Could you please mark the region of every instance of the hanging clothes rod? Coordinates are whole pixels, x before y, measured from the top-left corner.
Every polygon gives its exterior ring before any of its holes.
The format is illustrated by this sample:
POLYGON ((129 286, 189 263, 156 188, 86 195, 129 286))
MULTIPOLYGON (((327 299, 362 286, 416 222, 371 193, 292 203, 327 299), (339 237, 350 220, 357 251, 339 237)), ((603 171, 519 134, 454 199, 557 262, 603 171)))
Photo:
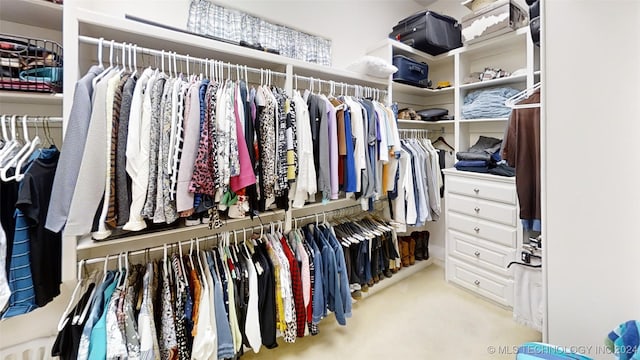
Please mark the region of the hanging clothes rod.
POLYGON ((421 136, 426 137, 428 136, 430 132, 434 131, 435 130, 421 129, 398 129, 399 135, 402 137, 412 137, 421 136))
MULTIPOLYGON (((279 220, 252 226, 240 228, 235 230, 229 230, 214 234, 201 237, 195 237, 191 239, 164 244, 159 246, 132 251, 126 253, 127 256, 133 256, 142 255, 148 252, 164 251, 166 245, 169 250, 173 244, 181 247, 192 244, 196 242, 200 243, 214 239, 219 238, 222 233, 234 234, 234 243, 237 235, 253 234, 255 229, 262 229, 274 226, 283 223, 283 220, 279 220)), ((78 264, 83 264, 88 265, 102 263, 106 261, 112 261, 116 260, 125 253, 116 254, 110 254, 106 256, 78 260, 78 264)), ((334 213, 344 211, 352 208, 361 207, 360 203, 343 208, 333 209, 329 211, 323 212, 323 214, 334 213)), ((316 218, 316 214, 312 215, 307 215, 299 217, 293 217, 297 222, 308 218, 316 218)), ((320 218, 320 214, 318 214, 318 219, 320 218)))
POLYGON ((338 87, 345 87, 356 90, 360 89, 363 90, 371 90, 381 94, 387 94, 387 90, 375 88, 375 87, 350 84, 347 83, 321 79, 317 78, 298 75, 294 74, 293 76, 294 84, 296 84, 297 80, 301 80, 308 81, 310 84, 317 83, 338 87))
POLYGON ((145 53, 156 56, 167 57, 172 60, 174 59, 183 61, 186 63, 200 64, 204 66, 207 66, 212 63, 220 64, 221 63, 229 67, 229 70, 236 69, 243 72, 245 71, 258 74, 270 75, 285 78, 286 74, 282 72, 274 71, 267 69, 256 68, 243 65, 227 63, 212 59, 208 59, 187 55, 178 54, 174 52, 143 47, 141 47, 135 44, 114 42, 115 41, 85 36, 79 36, 79 41, 82 43, 99 46, 101 43, 103 48, 115 49, 123 51, 132 51, 137 54, 137 52, 145 53))
MULTIPOLYGON (((27 123, 34 123, 55 122, 62 122, 64 118, 60 117, 39 116, 35 116, 27 115, 26 118, 27 123)), ((15 116, 17 117, 15 118, 21 121, 25 115, 11 114, 2 114, 4 115, 0 115, 0 116, 8 118, 15 116)))

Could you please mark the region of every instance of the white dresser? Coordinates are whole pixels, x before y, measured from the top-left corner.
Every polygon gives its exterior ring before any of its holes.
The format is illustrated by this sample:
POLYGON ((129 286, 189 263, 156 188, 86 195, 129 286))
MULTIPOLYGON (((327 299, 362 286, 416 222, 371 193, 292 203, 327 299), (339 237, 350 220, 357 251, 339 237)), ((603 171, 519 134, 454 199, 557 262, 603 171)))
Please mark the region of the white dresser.
POLYGON ((446 233, 446 279, 506 307, 513 307, 513 278, 511 270, 506 268, 510 261, 516 261, 516 251, 522 232, 518 214, 518 204, 514 177, 505 177, 478 173, 458 171, 454 169, 445 169, 446 233))

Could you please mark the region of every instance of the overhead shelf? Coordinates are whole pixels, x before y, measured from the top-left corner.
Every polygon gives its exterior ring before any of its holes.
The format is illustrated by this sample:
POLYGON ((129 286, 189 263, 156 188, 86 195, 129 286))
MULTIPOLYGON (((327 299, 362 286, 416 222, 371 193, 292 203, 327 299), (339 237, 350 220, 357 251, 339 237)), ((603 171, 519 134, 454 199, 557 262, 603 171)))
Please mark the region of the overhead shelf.
POLYGON ((527 75, 523 74, 524 75, 512 76, 490 80, 483 81, 467 84, 460 85, 460 89, 467 90, 483 88, 491 87, 500 85, 504 85, 525 82, 527 75))
POLYGON ((62 32, 63 9, 62 5, 43 0, 0 0, 0 20, 5 21, 49 29, 62 32))
POLYGON ((313 76, 321 79, 360 85, 378 87, 387 85, 388 80, 375 78, 349 71, 311 63, 279 55, 244 47, 231 43, 183 31, 178 31, 124 18, 110 17, 92 11, 78 10, 79 31, 80 35, 135 44, 159 50, 170 50, 180 54, 188 54, 195 57, 205 58, 258 68, 263 68, 286 73, 288 65, 292 66, 293 73, 303 76, 313 76))
POLYGON ((0 102, 5 103, 31 104, 54 105, 62 105, 63 99, 63 94, 58 94, 42 93, 30 92, 16 91, 0 90, 0 102))

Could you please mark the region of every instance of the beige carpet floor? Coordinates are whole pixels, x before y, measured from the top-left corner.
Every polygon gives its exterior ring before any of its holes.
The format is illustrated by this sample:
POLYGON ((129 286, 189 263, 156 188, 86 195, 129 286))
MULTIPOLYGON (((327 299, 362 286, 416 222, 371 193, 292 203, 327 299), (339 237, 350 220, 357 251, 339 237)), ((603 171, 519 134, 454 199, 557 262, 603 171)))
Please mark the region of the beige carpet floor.
POLYGON ((311 360, 322 359, 515 359, 515 355, 493 354, 490 347, 515 347, 524 342, 541 340, 541 333, 515 323, 512 319, 512 311, 505 310, 453 285, 446 283, 443 268, 432 265, 368 297, 353 305, 353 317, 347 320, 347 326, 338 326, 333 315, 323 319, 320 325, 320 335, 298 339, 295 344, 288 344, 278 338, 279 347, 270 350, 263 347, 258 354, 247 352, 242 359, 276 359, 280 360, 297 359, 311 360))

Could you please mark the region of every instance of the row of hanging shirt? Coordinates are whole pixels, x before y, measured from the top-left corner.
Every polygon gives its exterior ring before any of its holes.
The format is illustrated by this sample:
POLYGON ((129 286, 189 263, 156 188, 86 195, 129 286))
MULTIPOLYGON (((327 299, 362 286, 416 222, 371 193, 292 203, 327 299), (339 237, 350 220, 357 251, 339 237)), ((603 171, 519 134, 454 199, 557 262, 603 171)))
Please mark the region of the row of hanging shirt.
MULTIPOLYGON (((195 251, 184 257, 181 251, 166 255, 160 262, 147 261, 146 265, 122 266, 116 271, 108 271, 105 263, 104 274, 93 273, 80 280, 72 298, 82 292, 77 302, 62 317, 58 335, 51 354, 66 359, 137 359, 141 358, 184 359, 225 359, 243 355, 243 345, 257 353, 264 346, 269 349, 277 347, 278 336, 290 344, 299 337, 318 334, 320 321, 331 311, 340 325, 346 325, 346 319, 351 316, 353 278, 351 272, 352 259, 344 251, 357 245, 363 250, 380 248, 370 240, 386 237, 391 245, 391 226, 372 220, 364 219, 357 222, 344 223, 334 227, 328 223, 310 224, 285 234, 273 227, 269 233, 255 234, 240 243, 230 244, 230 233, 223 233, 219 245, 211 249, 200 251, 198 241, 195 251)), ((367 262, 356 262, 353 269, 362 268, 361 282, 389 258, 370 256, 359 251, 353 256, 367 262)))
POLYGON ((401 140, 401 147, 396 188, 394 192, 390 194, 392 216, 399 231, 404 232, 407 226, 422 226, 428 221, 437 221, 441 214, 441 189, 443 185, 443 180, 441 160, 447 155, 434 147, 429 138, 416 138, 405 138, 401 140))
POLYGON ((61 272, 61 235, 45 230, 43 224, 45 219, 55 171, 60 154, 49 133, 45 130, 44 143, 41 139, 38 132, 31 138, 28 127, 35 123, 27 116, 21 116, 22 132, 22 140, 16 134, 16 116, 5 116, 1 117, 2 133, 2 146, 0 150, 0 235, 0 315, 3 319, 27 313, 47 304, 60 294, 61 272))
POLYGON ((182 216, 199 222, 208 209, 228 210, 229 217, 244 217, 246 212, 263 211, 275 204, 278 208, 301 207, 308 201, 314 201, 316 192, 322 193, 323 201, 337 198, 340 190, 361 198, 364 209, 393 187, 399 149, 399 139, 394 111, 377 101, 349 96, 336 97, 297 91, 290 97, 280 88, 262 85, 250 88, 245 80, 223 79, 224 70, 212 72, 209 77, 174 74, 148 68, 138 74, 134 64, 131 68, 96 65, 78 82, 64 145, 71 151, 63 151, 54 183, 46 227, 55 233, 65 229, 68 235, 83 235, 93 231, 93 239, 104 239, 117 227, 132 231, 143 230, 150 223, 172 223, 182 216))

